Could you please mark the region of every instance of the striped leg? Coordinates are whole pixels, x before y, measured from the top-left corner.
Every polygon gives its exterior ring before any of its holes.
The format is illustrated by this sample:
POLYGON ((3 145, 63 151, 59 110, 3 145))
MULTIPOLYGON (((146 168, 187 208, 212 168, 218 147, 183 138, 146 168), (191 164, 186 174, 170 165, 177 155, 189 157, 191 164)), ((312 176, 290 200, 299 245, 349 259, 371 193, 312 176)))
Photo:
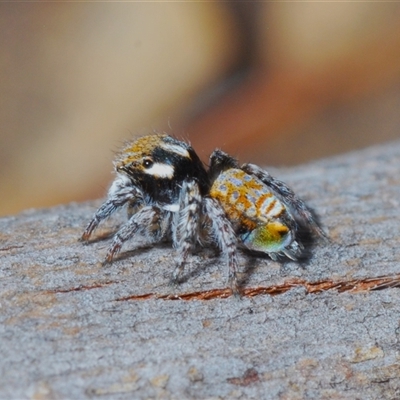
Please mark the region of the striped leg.
POLYGON ((240 295, 240 292, 237 280, 237 265, 238 265, 236 249, 237 245, 237 239, 232 225, 226 217, 224 212, 217 202, 211 198, 205 198, 204 203, 205 211, 212 224, 212 233, 216 240, 219 247, 226 257, 228 262, 229 270, 228 284, 234 295, 240 295))
POLYGON ((179 209, 174 219, 173 234, 174 245, 177 249, 178 255, 178 260, 174 271, 172 275, 172 282, 176 284, 179 280, 179 277, 183 272, 187 257, 190 251, 196 242, 199 229, 199 225, 202 199, 197 182, 192 181, 187 182, 183 182, 179 203, 179 209))

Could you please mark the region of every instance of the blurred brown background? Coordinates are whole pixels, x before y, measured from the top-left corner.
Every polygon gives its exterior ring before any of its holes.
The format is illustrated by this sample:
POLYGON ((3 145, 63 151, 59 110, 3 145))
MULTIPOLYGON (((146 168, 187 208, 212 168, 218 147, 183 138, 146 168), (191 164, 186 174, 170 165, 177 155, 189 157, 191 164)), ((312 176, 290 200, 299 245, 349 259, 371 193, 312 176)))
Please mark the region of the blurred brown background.
POLYGON ((111 179, 113 152, 119 148, 124 139, 158 130, 190 140, 205 163, 212 148, 219 147, 239 157, 243 162, 250 161, 264 165, 291 165, 400 137, 400 3, 243 3, 237 2, 167 3, 40 3, 0 3, 0 10, 0 142, 0 215, 15 213, 25 208, 40 207, 103 196, 111 179))

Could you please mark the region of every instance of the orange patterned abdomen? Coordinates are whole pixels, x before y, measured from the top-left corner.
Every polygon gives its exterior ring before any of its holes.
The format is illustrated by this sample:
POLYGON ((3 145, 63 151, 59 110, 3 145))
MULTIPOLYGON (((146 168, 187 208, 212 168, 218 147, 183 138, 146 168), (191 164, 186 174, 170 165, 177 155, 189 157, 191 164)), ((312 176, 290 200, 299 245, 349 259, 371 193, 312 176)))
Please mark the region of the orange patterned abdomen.
POLYGON ((286 246, 288 241, 291 241, 290 229, 281 219, 285 220, 285 216, 287 216, 287 211, 283 203, 271 192, 267 186, 257 178, 247 174, 243 170, 233 168, 223 172, 218 177, 214 182, 210 191, 210 195, 219 202, 230 220, 247 232, 241 235, 241 238, 247 247, 257 250, 264 251, 277 251, 286 246))

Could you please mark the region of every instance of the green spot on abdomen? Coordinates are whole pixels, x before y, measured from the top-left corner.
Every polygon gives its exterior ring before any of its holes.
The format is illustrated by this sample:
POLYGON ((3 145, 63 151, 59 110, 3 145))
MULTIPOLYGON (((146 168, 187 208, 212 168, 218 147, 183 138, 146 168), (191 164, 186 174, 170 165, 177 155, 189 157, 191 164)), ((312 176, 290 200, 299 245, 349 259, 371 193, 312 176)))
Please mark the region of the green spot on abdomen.
POLYGON ((244 243, 249 249, 266 252, 279 252, 290 244, 292 237, 289 233, 289 228, 285 225, 279 222, 271 222, 264 225, 258 227, 252 231, 242 237, 244 243))

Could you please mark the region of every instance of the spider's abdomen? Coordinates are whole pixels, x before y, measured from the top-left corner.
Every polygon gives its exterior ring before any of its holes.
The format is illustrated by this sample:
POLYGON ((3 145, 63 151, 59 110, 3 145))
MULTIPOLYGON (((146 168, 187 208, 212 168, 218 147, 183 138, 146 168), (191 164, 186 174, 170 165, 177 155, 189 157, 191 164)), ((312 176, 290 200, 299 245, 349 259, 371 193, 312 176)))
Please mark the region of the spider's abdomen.
POLYGON ((285 206, 264 183, 254 176, 248 174, 240 169, 232 168, 223 172, 216 178, 210 190, 210 196, 217 200, 225 212, 227 216, 237 229, 239 237, 248 248, 269 253, 272 252, 280 252, 289 245, 293 241, 292 228, 292 218, 285 206))

